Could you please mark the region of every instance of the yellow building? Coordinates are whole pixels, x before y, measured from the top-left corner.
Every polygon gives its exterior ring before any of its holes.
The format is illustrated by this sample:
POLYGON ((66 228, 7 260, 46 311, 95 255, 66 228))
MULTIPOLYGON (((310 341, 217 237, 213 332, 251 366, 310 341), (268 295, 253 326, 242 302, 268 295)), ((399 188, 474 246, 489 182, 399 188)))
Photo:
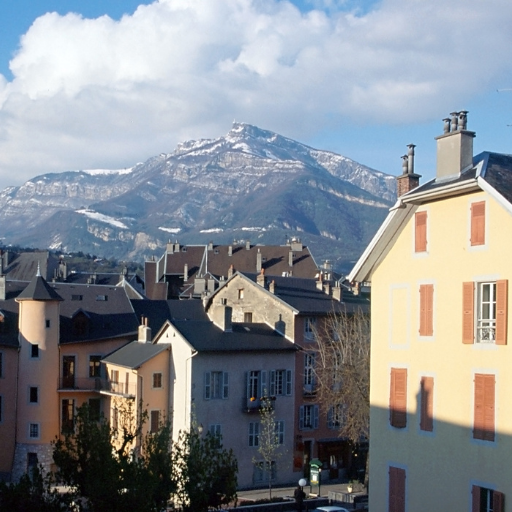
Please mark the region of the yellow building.
POLYGON ((512 277, 512 266, 510 262, 512 222, 512 156, 485 152, 473 157, 473 133, 466 129, 466 111, 445 120, 445 133, 437 138, 437 169, 436 178, 418 187, 419 176, 414 174, 413 145, 409 149, 409 157, 404 157, 404 174, 397 179, 400 198, 348 278, 355 282, 371 281, 372 293, 371 431, 370 450, 370 507, 373 512, 387 511, 391 512, 444 510, 467 512, 501 512, 512 508, 506 504, 505 493, 512 504, 512 471, 510 461, 512 450, 512 372, 511 326, 508 320, 508 282, 512 277))

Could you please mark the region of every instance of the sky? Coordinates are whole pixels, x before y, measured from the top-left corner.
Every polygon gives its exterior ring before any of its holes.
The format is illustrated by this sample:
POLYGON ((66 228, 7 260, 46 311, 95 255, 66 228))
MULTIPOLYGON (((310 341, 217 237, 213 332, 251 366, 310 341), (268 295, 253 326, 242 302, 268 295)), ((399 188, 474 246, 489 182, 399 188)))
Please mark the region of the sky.
POLYGON ((220 137, 229 131, 234 120, 256 125, 320 149, 334 151, 373 168, 396 176, 401 173, 401 158, 410 142, 416 144, 416 171, 426 179, 434 177, 436 153, 435 137, 443 133, 442 119, 453 111, 468 110, 468 129, 476 132, 473 150, 512 153, 512 4, 509 0, 171 0, 15 0, 0 0, 0 189, 21 184, 41 174, 79 169, 122 169, 161 153, 171 153, 180 141, 220 137))

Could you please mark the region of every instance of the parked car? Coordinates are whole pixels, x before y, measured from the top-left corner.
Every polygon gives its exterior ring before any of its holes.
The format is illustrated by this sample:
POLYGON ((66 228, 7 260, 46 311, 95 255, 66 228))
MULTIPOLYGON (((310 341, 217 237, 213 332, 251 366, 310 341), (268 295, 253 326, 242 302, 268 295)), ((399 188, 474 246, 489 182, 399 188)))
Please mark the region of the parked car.
POLYGON ((345 508, 337 506, 322 506, 313 510, 312 512, 350 512, 345 508))

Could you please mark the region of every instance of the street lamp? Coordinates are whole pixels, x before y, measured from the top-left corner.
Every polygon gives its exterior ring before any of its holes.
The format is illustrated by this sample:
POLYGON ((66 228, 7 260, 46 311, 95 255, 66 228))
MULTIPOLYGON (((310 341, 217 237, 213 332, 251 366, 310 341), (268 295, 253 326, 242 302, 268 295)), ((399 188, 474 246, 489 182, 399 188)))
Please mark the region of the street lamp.
POLYGON ((303 487, 307 485, 307 480, 305 478, 301 478, 298 482, 298 483, 301 488, 302 491, 303 489, 303 487))

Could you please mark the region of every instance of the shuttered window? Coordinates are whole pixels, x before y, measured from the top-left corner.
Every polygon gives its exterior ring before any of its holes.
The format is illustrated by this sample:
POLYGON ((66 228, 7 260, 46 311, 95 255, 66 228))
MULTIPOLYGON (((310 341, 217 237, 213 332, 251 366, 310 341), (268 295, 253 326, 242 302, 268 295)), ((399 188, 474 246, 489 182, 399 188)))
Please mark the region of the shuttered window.
POLYGON ((504 512, 504 494, 501 492, 473 485, 472 488, 472 505, 471 512, 504 512))
POLYGON ((420 336, 433 336, 433 298, 434 288, 432 284, 426 284, 424 285, 420 285, 420 323, 419 332, 420 336))
POLYGON ((427 212, 425 211, 415 213, 415 252, 425 252, 427 249, 427 212))
POLYGON ((464 344, 474 344, 474 282, 465 282, 463 285, 463 308, 462 331, 462 340, 464 344))
POLYGON ((421 407, 420 416, 420 429, 424 431, 433 431, 433 399, 434 381, 433 377, 422 377, 420 384, 421 394, 420 398, 421 402, 420 407, 421 407))
POLYGON ((480 202, 476 202, 471 204, 471 246, 485 245, 485 201, 480 202))
POLYGON ((388 512, 405 512, 405 496, 406 474, 403 468, 389 467, 389 501, 388 512))
POLYGON ((160 411, 158 410, 152 410, 150 414, 150 433, 154 433, 158 432, 160 425, 160 411))
POLYGON ((405 428, 407 420, 406 400, 407 396, 407 369, 402 369, 392 368, 391 371, 390 394, 390 425, 397 428, 405 428))
POLYGON ((491 374, 475 374, 474 385, 474 419, 473 438, 486 441, 494 441, 495 437, 495 376, 491 374))
POLYGON ((505 345, 507 342, 507 317, 508 295, 508 280, 498 280, 496 283, 496 329, 495 340, 497 345, 505 345))

